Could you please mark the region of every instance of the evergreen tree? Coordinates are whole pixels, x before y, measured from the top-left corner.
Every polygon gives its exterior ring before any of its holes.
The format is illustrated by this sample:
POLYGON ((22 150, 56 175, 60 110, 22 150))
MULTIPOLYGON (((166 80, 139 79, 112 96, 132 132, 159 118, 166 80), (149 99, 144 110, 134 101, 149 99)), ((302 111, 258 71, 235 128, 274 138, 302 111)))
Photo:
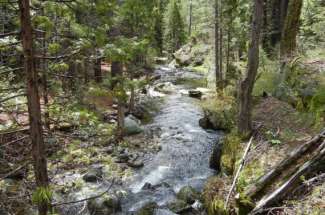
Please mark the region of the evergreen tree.
POLYGON ((171 0, 168 5, 167 10, 165 16, 165 24, 164 41, 165 47, 168 53, 171 54, 173 53, 181 47, 184 43, 186 39, 186 34, 184 26, 184 23, 180 12, 180 8, 179 4, 177 0, 171 0))

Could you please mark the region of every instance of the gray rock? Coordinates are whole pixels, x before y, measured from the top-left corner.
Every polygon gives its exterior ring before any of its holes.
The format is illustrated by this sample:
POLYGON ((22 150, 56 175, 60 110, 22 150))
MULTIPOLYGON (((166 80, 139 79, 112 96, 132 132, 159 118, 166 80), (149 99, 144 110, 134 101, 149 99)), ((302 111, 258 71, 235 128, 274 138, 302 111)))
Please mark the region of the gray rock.
POLYGON ((143 129, 140 123, 141 123, 138 119, 131 115, 129 115, 129 116, 125 118, 124 123, 124 133, 127 135, 133 135, 138 134, 144 131, 143 130, 143 129))
POLYGON ((129 161, 130 157, 130 155, 126 152, 122 152, 118 155, 117 156, 116 163, 127 163, 129 161))
POLYGON ((174 53, 174 57, 178 66, 189 66, 191 62, 192 58, 191 51, 191 45, 186 45, 184 46, 176 52, 174 53))
POLYGON ((156 209, 159 207, 157 203, 155 202, 150 202, 146 204, 140 209, 136 212, 136 215, 154 215, 156 209))
POLYGON ((102 168, 100 167, 94 167, 89 170, 88 171, 83 177, 83 180, 87 182, 96 182, 102 179, 103 171, 102 173, 102 168))
POLYGON ((200 198, 200 194, 192 187, 190 186, 186 186, 182 188, 181 189, 177 194, 177 198, 184 201, 185 202, 189 204, 193 204, 196 200, 200 198))
POLYGON ((144 166, 144 163, 140 160, 135 159, 135 160, 128 161, 127 164, 129 167, 136 168, 140 168, 144 166))
POLYGON ((117 212, 121 210, 121 202, 119 197, 115 195, 104 195, 102 197, 90 200, 87 202, 87 206, 90 213, 90 214, 95 215, 110 215, 117 212))

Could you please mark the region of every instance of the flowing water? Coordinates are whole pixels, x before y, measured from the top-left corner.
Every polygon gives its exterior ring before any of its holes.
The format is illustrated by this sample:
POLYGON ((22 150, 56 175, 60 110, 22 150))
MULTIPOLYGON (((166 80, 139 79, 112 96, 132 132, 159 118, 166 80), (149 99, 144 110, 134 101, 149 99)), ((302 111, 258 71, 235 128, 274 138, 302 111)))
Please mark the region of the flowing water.
MULTIPOLYGON (((147 202, 156 202, 160 205, 164 205, 175 198, 175 193, 184 186, 189 185, 201 191, 205 180, 214 173, 209 167, 209 157, 212 150, 213 144, 217 144, 219 134, 214 131, 209 131, 202 129, 199 125, 199 119, 203 117, 203 113, 199 104, 200 100, 195 99, 183 94, 187 86, 175 85, 171 86, 170 93, 165 96, 164 103, 160 111, 154 119, 153 123, 146 127, 161 129, 160 143, 162 150, 148 162, 142 170, 138 172, 128 187, 132 191, 123 207, 129 211, 135 211, 147 202), (147 183, 154 185, 158 185, 159 188, 154 191, 141 189, 147 183)), ((191 78, 202 78, 194 73, 174 70, 162 67, 156 71, 164 77, 160 81, 168 81, 173 82, 178 78, 182 77, 191 78)))
MULTIPOLYGON (((144 167, 140 170, 136 171, 135 176, 121 187, 127 192, 122 202, 122 212, 118 214, 131 214, 136 211, 148 202, 155 202, 162 207, 175 199, 176 194, 180 188, 189 185, 198 190, 202 190, 204 184, 207 178, 215 173, 209 167, 209 157, 212 151, 213 144, 217 144, 218 137, 221 135, 215 131, 210 131, 202 129, 199 125, 199 119, 203 117, 203 113, 200 104, 200 100, 191 98, 183 93, 189 89, 186 86, 169 84, 169 93, 164 95, 163 103, 160 110, 155 117, 152 123, 145 126, 146 130, 159 129, 160 131, 159 140, 162 150, 145 162, 144 167), (142 189, 147 185, 156 187, 154 189, 142 189)), ((162 77, 155 83, 175 82, 179 78, 203 78, 195 73, 172 69, 165 67, 158 67, 156 73, 162 77)), ((156 96, 162 95, 152 89, 148 92, 156 96)), ((101 189, 105 190, 105 186, 101 189)))

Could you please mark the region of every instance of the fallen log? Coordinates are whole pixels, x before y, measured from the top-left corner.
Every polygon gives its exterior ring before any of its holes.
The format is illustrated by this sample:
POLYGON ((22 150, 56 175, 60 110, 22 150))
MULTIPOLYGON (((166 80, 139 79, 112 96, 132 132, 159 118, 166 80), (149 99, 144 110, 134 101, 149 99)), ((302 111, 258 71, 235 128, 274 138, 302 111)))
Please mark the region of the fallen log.
POLYGON ((285 182, 278 188, 274 191, 268 195, 262 198, 256 205, 256 206, 251 213, 252 214, 259 214, 264 208, 268 207, 277 202, 281 202, 284 198, 290 194, 292 190, 293 190, 302 182, 301 178, 310 176, 312 174, 320 172, 325 172, 325 139, 320 145, 317 150, 317 154, 310 160, 306 162, 285 182))
POLYGON ((258 181, 249 187, 243 194, 251 199, 253 199, 265 189, 268 185, 274 182, 274 179, 290 166, 303 156, 309 152, 315 150, 322 142, 325 138, 325 130, 318 135, 317 135, 313 138, 305 143, 289 154, 287 159, 284 160, 275 167, 265 175, 258 179, 258 181))

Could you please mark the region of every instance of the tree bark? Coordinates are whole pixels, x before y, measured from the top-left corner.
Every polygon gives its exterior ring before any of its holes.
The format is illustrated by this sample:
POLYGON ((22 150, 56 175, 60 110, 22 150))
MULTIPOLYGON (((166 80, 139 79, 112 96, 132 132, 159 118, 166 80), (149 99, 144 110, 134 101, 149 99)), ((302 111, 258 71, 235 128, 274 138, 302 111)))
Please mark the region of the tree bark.
POLYGON ((219 0, 215 0, 215 20, 215 71, 216 83, 216 87, 217 91, 223 90, 222 89, 222 84, 221 86, 222 79, 222 75, 220 69, 220 55, 219 50, 220 50, 219 46, 220 42, 219 37, 220 30, 219 29, 219 0))
POLYGON ((190 0, 189 5, 189 24, 188 35, 191 36, 192 32, 192 19, 193 5, 192 0, 190 0))
MULTIPOLYGON (((24 59, 24 69, 26 74, 27 80, 27 92, 28 108, 29 116, 30 132, 30 136, 32 144, 32 155, 34 163, 34 168, 35 174, 36 184, 38 188, 47 188, 49 183, 47 171, 47 164, 45 146, 43 138, 43 132, 41 120, 41 112, 39 95, 38 86, 38 75, 35 66, 33 48, 33 35, 31 21, 29 0, 19 0, 19 5, 21 28, 22 43, 23 47, 24 59)), ((48 202, 40 201, 38 203, 38 210, 40 215, 46 215, 48 210, 48 202)))
POLYGON ((102 83, 103 79, 102 76, 102 72, 101 68, 102 58, 99 56, 97 56, 96 60, 95 58, 94 68, 94 72, 95 82, 98 83, 102 83))
POLYGON ((255 0, 251 35, 251 40, 248 55, 248 62, 246 75, 245 79, 241 82, 240 86, 239 99, 239 110, 238 131, 243 134, 246 134, 250 132, 252 128, 251 116, 252 102, 252 93, 255 82, 256 77, 259 64, 259 47, 263 13, 263 0, 255 0))
POLYGON ((290 58, 292 58, 295 53, 296 47, 296 38, 298 33, 300 21, 300 17, 303 3, 303 0, 290 0, 289 3, 285 21, 282 33, 281 45, 280 50, 281 59, 282 61, 286 61, 290 58))
POLYGON ((118 82, 117 78, 122 75, 122 69, 123 71, 122 65, 121 63, 117 61, 113 61, 111 64, 111 89, 113 90, 116 85, 118 82))

